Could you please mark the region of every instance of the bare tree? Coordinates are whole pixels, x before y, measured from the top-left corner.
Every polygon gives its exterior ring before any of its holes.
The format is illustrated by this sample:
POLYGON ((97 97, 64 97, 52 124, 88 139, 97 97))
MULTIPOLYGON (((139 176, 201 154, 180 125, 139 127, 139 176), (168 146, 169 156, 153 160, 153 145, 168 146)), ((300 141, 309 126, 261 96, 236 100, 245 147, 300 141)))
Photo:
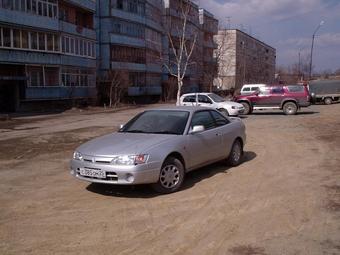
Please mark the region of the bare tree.
POLYGON ((169 62, 163 61, 163 64, 168 71, 171 76, 176 77, 178 90, 177 91, 177 103, 179 103, 179 99, 181 94, 181 90, 183 86, 183 80, 186 74, 189 65, 195 64, 190 61, 196 45, 198 33, 191 34, 193 32, 188 30, 188 20, 190 17, 191 10, 192 8, 190 0, 180 0, 179 13, 180 11, 180 23, 175 27, 175 31, 173 31, 174 27, 172 27, 169 19, 167 22, 168 31, 167 34, 174 58, 169 57, 169 62))
POLYGON ((128 86, 129 79, 128 78, 128 73, 127 71, 119 70, 114 70, 110 69, 100 82, 100 84, 99 91, 102 97, 107 98, 108 98, 110 108, 115 107, 121 102, 122 96, 124 91, 128 86))

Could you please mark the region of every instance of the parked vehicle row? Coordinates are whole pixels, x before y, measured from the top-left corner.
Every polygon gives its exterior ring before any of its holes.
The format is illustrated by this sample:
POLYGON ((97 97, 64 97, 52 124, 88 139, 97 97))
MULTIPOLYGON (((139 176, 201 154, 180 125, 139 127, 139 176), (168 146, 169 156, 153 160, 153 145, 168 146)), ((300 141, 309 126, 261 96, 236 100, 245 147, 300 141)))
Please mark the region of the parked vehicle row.
POLYGON ((241 119, 228 116, 243 114, 250 114, 255 110, 280 109, 287 115, 294 115, 301 107, 307 107, 312 103, 308 88, 304 85, 279 85, 267 86, 263 84, 247 84, 241 91, 243 95, 234 97, 234 102, 228 101, 213 93, 192 93, 181 95, 179 106, 175 107, 143 111, 120 128, 118 132, 94 139, 78 147, 74 153, 71 162, 71 174, 77 178, 88 182, 119 185, 150 184, 157 191, 163 193, 170 193, 179 190, 183 183, 186 173, 208 164, 223 160, 232 166, 237 166, 242 160, 243 150, 246 140, 245 126, 241 119))

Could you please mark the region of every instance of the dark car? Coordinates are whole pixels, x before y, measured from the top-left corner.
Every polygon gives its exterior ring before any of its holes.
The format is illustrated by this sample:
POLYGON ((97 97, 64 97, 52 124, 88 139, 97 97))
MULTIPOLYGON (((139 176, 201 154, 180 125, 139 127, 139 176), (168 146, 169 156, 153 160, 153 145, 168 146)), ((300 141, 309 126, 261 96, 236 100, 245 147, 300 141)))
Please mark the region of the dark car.
POLYGON ((234 97, 234 101, 243 104, 245 109, 243 114, 249 114, 253 112, 253 110, 276 109, 281 109, 287 115, 292 115, 296 114, 298 110, 302 107, 308 107, 310 104, 310 95, 307 86, 303 85, 272 85, 270 86, 261 87, 260 90, 249 95, 242 95, 234 97))

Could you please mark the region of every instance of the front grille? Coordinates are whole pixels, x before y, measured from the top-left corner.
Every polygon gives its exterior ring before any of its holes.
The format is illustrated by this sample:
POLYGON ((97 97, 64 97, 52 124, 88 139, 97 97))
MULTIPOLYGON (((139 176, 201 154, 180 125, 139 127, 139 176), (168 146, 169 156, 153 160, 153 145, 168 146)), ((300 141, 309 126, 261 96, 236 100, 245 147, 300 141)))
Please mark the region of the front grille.
POLYGON ((84 162, 92 163, 101 164, 111 164, 111 160, 113 159, 105 159, 101 158, 97 160, 96 158, 92 157, 86 157, 86 155, 83 159, 84 162))

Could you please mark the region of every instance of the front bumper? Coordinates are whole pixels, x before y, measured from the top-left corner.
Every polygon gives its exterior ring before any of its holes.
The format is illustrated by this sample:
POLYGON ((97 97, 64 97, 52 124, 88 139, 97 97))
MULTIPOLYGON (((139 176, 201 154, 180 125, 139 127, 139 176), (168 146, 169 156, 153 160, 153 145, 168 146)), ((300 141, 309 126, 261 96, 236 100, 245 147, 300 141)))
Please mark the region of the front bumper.
POLYGON ((243 108, 230 109, 228 110, 229 114, 229 115, 234 116, 236 116, 240 114, 243 114, 244 110, 244 106, 243 108))
POLYGON ((70 163, 71 175, 79 179, 90 182, 97 183, 101 183, 123 185, 145 184, 154 183, 158 181, 161 165, 161 163, 155 162, 148 163, 139 165, 134 165, 122 166, 106 164, 91 163, 72 159, 70 163), (86 169, 93 169, 103 171, 105 172, 105 178, 99 178, 95 177, 83 176, 80 174, 80 170, 85 168, 86 169))

